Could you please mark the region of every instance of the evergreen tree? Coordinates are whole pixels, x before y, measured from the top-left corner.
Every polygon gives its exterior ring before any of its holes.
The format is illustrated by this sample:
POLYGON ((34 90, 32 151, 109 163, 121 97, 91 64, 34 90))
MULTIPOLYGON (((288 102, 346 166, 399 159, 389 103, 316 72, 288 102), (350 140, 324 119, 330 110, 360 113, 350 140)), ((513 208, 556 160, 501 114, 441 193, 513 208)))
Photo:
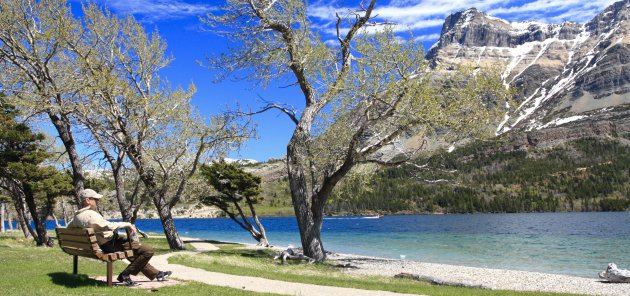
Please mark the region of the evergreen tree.
POLYGON ((201 173, 205 180, 220 194, 203 197, 201 201, 205 204, 218 207, 240 226, 246 230, 263 246, 269 246, 264 227, 259 220, 255 210, 254 205, 260 201, 260 188, 261 178, 253 174, 247 172, 233 164, 227 163, 223 160, 218 162, 213 162, 210 166, 204 165, 201 166, 201 173), (242 202, 248 207, 256 227, 250 222, 248 217, 241 207, 242 202))
POLYGON ((0 179, 2 179, 3 188, 12 194, 19 212, 24 212, 19 210, 23 206, 22 199, 25 203, 35 225, 35 231, 33 235, 38 245, 52 246, 52 239, 47 235, 45 222, 52 213, 56 197, 72 194, 72 179, 69 175, 59 172, 55 167, 42 165, 50 155, 43 147, 41 142, 45 137, 40 133, 33 133, 25 123, 18 123, 16 120, 18 113, 14 106, 8 103, 5 98, 0 98, 1 111, 0 116, 0 161, 0 179))

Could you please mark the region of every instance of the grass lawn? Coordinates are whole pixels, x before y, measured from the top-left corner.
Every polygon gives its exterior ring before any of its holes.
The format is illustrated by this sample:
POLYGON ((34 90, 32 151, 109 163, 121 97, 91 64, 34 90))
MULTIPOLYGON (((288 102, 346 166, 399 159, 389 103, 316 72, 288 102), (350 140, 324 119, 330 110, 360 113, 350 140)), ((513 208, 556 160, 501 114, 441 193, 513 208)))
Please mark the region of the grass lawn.
POLYGON ((256 212, 258 216, 263 217, 290 217, 294 215, 294 210, 292 206, 272 206, 261 204, 257 205, 256 206, 256 212))
POLYGON ((270 250, 259 250, 243 249, 242 245, 216 242, 212 241, 221 250, 195 255, 179 255, 169 258, 169 262, 203 269, 211 271, 237 275, 261 277, 270 279, 322 285, 385 291, 431 295, 568 295, 562 294, 504 291, 498 291, 433 285, 427 282, 417 281, 406 279, 398 279, 386 277, 350 275, 342 272, 339 267, 336 267, 329 263, 319 264, 307 264, 291 263, 283 265, 273 260, 274 252, 270 250))
MULTIPOLYGON (((123 287, 108 288, 105 284, 89 278, 89 276, 106 276, 106 263, 95 260, 79 257, 79 274, 75 276, 72 272, 72 256, 62 252, 58 245, 53 248, 36 247, 33 241, 25 240, 20 232, 0 233, 0 295, 142 295, 146 294, 177 295, 274 295, 270 294, 257 293, 228 288, 211 286, 194 282, 189 282, 185 285, 166 287, 153 291, 123 287)), ((163 253, 168 251, 168 245, 165 239, 144 239, 143 242, 152 245, 157 253, 163 253)), ((114 277, 125 268, 125 263, 118 262, 114 263, 114 277)))

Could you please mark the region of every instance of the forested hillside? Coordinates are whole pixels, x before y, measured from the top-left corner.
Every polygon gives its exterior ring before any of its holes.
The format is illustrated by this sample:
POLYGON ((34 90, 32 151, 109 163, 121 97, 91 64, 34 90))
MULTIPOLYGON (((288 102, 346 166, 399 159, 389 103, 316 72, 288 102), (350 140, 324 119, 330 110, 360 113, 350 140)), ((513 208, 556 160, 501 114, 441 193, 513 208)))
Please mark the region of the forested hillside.
POLYGON ((416 164, 384 169, 368 175, 354 174, 337 187, 328 208, 328 214, 353 214, 374 212, 385 213, 416 213, 531 212, 556 211, 626 211, 630 205, 630 148, 627 144, 629 135, 622 135, 615 139, 588 138, 570 142, 551 148, 530 148, 526 150, 508 151, 506 142, 498 141, 471 144, 449 153, 443 152, 426 159, 417 159, 416 164))

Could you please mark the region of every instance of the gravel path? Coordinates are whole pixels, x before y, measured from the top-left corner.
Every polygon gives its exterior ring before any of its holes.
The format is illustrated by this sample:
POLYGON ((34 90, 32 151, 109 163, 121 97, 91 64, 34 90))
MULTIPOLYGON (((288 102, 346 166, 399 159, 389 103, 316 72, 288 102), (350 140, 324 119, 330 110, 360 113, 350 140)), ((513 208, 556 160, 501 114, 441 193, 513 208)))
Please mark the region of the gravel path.
POLYGON ((439 282, 445 282, 449 284, 481 287, 489 289, 527 291, 536 291, 599 295, 612 295, 619 296, 626 295, 630 296, 630 284, 624 284, 603 282, 598 279, 520 271, 480 268, 428 263, 400 260, 392 260, 377 258, 337 254, 330 257, 340 263, 348 264, 357 268, 349 268, 347 272, 353 274, 392 276, 402 273, 406 273, 415 275, 439 282))
POLYGON ((191 242, 197 251, 174 252, 153 257, 150 261, 152 265, 161 270, 171 270, 174 278, 185 280, 190 280, 217 286, 228 287, 250 291, 288 295, 314 296, 327 295, 362 296, 396 296, 411 295, 418 296, 415 294, 405 294, 382 291, 366 290, 325 286, 280 281, 254 277, 232 275, 207 271, 202 269, 194 268, 181 265, 168 263, 168 258, 175 255, 188 254, 194 254, 205 251, 216 250, 215 246, 209 243, 195 242, 191 242))
MULTIPOLYGON (((534 291, 598 295, 630 296, 630 284, 619 284, 603 282, 598 279, 523 271, 480 268, 441 264, 425 263, 413 261, 387 259, 346 254, 331 254, 328 258, 337 262, 351 267, 345 271, 350 274, 375 275, 390 277, 402 273, 412 274, 435 282, 497 290, 534 291)), ((174 279, 191 280, 217 286, 229 287, 251 291, 273 293, 287 295, 346 295, 350 296, 359 295, 412 295, 381 291, 363 290, 287 282, 253 277, 231 275, 207 271, 200 269, 168 263, 168 258, 173 255, 188 254, 217 250, 216 246, 203 240, 187 239, 187 242, 195 247, 197 251, 176 252, 153 257, 150 263, 162 270, 172 270, 174 279)), ((254 245, 245 245, 250 248, 258 248, 254 245)))

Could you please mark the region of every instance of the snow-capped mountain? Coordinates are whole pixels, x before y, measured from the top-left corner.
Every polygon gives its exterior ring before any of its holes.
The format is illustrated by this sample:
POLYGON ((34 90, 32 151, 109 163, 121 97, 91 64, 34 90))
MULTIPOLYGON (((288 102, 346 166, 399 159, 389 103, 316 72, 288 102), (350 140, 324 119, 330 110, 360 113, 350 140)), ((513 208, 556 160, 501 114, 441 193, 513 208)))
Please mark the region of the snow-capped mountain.
POLYGON ((585 24, 570 22, 559 24, 547 24, 536 22, 510 22, 490 16, 473 8, 450 15, 444 23, 440 39, 428 52, 427 57, 438 67, 460 64, 498 67, 506 85, 522 89, 517 110, 511 110, 497 129, 498 134, 511 130, 527 132, 528 136, 559 127, 580 127, 578 131, 566 131, 569 138, 587 135, 590 128, 595 134, 603 129, 611 133, 630 131, 630 0, 624 0, 614 4, 585 24))

